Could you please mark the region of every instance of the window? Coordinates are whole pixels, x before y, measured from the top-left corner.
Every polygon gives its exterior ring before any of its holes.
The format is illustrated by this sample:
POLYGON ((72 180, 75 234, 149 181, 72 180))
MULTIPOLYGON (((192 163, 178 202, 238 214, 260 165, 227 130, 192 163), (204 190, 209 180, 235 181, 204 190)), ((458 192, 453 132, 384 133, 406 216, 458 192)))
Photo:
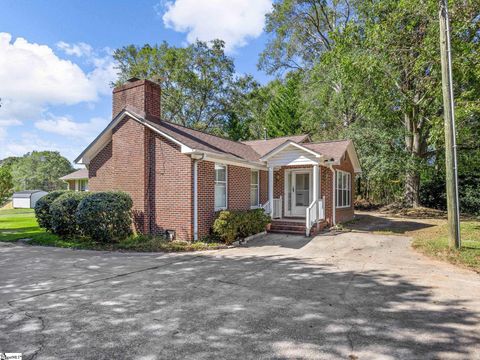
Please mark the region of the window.
POLYGON ((215 164, 215 210, 227 209, 227 168, 225 165, 215 164))
POLYGON ((337 170, 336 175, 336 207, 340 208, 351 207, 351 174, 343 171, 337 170))
POLYGON ((260 206, 259 205, 259 171, 255 170, 252 170, 251 173, 250 197, 250 204, 252 208, 260 206))
POLYGON ((84 179, 80 179, 82 180, 78 180, 78 190, 81 191, 88 191, 88 180, 84 179))

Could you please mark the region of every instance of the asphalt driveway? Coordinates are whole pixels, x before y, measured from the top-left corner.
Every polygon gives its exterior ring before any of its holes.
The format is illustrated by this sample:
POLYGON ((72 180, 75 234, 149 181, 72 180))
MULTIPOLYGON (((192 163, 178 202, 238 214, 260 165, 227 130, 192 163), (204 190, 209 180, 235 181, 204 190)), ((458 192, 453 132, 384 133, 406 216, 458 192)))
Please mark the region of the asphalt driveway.
POLYGON ((190 254, 125 254, 0 244, 0 352, 22 352, 27 359, 213 359, 294 359, 480 359, 480 275, 426 258, 412 251, 407 237, 375 235, 366 232, 319 236, 313 239, 291 236, 271 235, 253 242, 246 247, 190 254))

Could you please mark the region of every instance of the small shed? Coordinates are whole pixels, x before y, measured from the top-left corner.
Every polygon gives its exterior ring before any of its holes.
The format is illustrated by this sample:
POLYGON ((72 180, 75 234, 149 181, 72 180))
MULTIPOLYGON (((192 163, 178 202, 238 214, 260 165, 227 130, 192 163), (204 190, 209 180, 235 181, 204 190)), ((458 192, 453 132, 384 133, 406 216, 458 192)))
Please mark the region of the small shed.
POLYGON ((12 197, 12 202, 13 208, 35 208, 36 203, 39 199, 47 194, 47 192, 40 190, 26 190, 24 191, 15 192, 12 197))

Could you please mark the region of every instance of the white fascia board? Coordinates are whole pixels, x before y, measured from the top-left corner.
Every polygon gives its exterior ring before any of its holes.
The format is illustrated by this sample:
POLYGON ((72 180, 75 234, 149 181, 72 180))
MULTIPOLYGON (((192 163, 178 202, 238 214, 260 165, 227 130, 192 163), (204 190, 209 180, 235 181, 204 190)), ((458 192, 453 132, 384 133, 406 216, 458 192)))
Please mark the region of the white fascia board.
POLYGON ((362 171, 358 157, 357 153, 353 144, 354 143, 350 141, 350 142, 347 148, 347 151, 353 166, 355 174, 356 173, 361 173, 362 171))
POLYGON ((219 154, 211 152, 200 150, 193 150, 189 155, 204 155, 203 160, 225 164, 229 165, 233 165, 243 167, 259 170, 267 170, 266 164, 262 162, 250 161, 231 156, 219 154))
POLYGON ((181 153, 187 153, 193 151, 192 149, 171 136, 154 127, 149 124, 140 116, 128 110, 124 110, 119 113, 95 139, 74 161, 76 164, 89 164, 90 160, 96 156, 104 147, 111 137, 111 133, 110 130, 115 126, 126 116, 128 116, 143 125, 167 139, 173 142, 181 147, 181 153))
POLYGON ((260 160, 265 161, 277 154, 289 146, 293 146, 304 151, 313 155, 319 159, 322 155, 318 153, 299 144, 292 141, 287 141, 272 150, 268 153, 263 156, 260 160))

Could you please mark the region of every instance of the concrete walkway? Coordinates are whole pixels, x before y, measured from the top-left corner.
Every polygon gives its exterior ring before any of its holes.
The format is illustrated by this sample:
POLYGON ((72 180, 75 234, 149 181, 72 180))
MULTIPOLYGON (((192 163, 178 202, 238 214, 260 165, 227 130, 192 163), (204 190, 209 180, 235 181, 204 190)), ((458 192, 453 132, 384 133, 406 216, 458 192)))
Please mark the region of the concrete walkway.
POLYGON ((407 237, 375 235, 368 233, 344 233, 311 239, 295 236, 269 235, 242 248, 187 254, 126 254, 34 247, 0 243, 0 352, 23 352, 26 359, 298 359, 480 359, 480 275, 426 258, 411 250, 407 237))

